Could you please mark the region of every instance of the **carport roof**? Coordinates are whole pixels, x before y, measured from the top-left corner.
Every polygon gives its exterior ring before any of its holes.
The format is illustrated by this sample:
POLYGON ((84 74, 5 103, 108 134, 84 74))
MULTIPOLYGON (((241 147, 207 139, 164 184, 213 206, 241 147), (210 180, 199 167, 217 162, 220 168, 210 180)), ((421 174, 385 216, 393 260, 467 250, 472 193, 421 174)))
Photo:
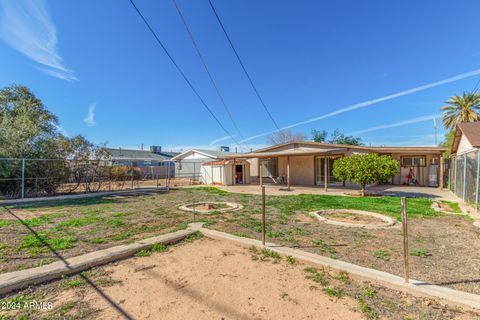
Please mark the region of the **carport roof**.
POLYGON ((349 151, 364 152, 387 153, 420 154, 441 154, 447 150, 447 148, 439 147, 393 147, 381 146, 377 147, 369 146, 358 146, 338 144, 319 143, 308 141, 294 141, 257 150, 255 152, 239 154, 232 154, 225 156, 226 159, 241 158, 265 158, 281 156, 319 155, 325 155, 343 153, 349 151))

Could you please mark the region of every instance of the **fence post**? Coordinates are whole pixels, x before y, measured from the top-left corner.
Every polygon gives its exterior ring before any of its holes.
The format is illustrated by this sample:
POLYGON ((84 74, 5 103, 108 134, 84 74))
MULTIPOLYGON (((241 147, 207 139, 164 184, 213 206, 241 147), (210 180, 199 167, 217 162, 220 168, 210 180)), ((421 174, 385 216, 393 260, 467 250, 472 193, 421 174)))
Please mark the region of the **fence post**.
POLYGON ((452 159, 453 159, 454 168, 453 175, 454 184, 453 188, 453 192, 457 195, 458 195, 457 192, 457 160, 455 155, 452 159))
POLYGON ((476 175, 476 193, 475 198, 476 196, 475 205, 475 209, 478 214, 479 205, 479 201, 480 183, 480 148, 477 152, 477 170, 476 175))
POLYGON ((135 189, 134 188, 134 178, 133 165, 133 161, 131 161, 131 190, 135 189))
POLYGON ((85 173, 84 171, 85 177, 85 193, 88 193, 88 160, 86 160, 85 165, 85 173))
POLYGON ((166 162, 167 168, 167 176, 166 185, 166 189, 167 193, 169 191, 170 175, 170 162, 168 161, 166 162))
POLYGON ((408 247, 408 238, 407 217, 407 211, 406 198, 402 196, 401 200, 402 210, 402 226, 403 242, 403 246, 404 268, 404 281, 407 285, 409 282, 409 267, 408 254, 409 256, 408 247))
POLYGON ((263 185, 261 186, 262 192, 262 243, 265 247, 266 233, 266 227, 265 208, 265 186, 263 185))
POLYGON ((21 198, 23 199, 25 196, 25 158, 22 158, 22 169, 21 176, 22 174, 21 187, 21 198))
POLYGON ((466 198, 466 180, 467 162, 467 154, 464 154, 464 160, 463 177, 463 181, 462 186, 463 190, 462 191, 462 198, 464 202, 466 198))

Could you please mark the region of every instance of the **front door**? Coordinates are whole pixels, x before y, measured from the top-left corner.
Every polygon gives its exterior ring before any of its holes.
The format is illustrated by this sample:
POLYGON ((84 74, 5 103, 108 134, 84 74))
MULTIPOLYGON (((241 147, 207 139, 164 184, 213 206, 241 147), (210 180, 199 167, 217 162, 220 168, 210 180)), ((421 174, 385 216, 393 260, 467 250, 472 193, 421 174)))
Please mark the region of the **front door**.
POLYGON ((235 183, 238 184, 242 184, 244 183, 243 178, 243 165, 235 165, 235 175, 236 179, 235 183))

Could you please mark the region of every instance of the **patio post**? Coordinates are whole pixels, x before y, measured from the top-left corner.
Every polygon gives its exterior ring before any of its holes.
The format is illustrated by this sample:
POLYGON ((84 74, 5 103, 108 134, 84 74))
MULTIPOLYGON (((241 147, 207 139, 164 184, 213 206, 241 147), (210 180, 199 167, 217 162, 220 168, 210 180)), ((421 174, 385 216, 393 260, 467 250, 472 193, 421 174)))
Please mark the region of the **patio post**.
POLYGON ((480 194, 479 196, 480 188, 480 150, 478 150, 477 153, 477 167, 476 186, 476 195, 475 210, 478 214, 479 208, 479 202, 480 194))
POLYGON ((235 158, 233 158, 232 163, 232 185, 235 185, 236 183, 236 174, 235 170, 236 172, 235 165, 235 158))
POLYGON ((324 191, 327 192, 328 192, 328 159, 326 155, 324 158, 324 191))
POLYGON ((287 190, 290 190, 290 156, 287 156, 287 190))
POLYGON ((439 172, 438 183, 439 181, 439 189, 442 190, 443 190, 444 171, 444 160, 442 156, 440 155, 439 172))
POLYGON ((263 186, 263 162, 262 158, 258 158, 259 168, 259 178, 260 186, 263 186))

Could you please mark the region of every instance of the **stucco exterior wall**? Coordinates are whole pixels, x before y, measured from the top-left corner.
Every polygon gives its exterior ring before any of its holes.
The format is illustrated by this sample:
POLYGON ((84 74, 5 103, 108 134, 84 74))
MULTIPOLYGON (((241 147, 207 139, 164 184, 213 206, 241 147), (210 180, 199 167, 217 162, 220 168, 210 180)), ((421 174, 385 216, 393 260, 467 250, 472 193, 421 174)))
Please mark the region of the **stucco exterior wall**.
POLYGON ((290 176, 291 184, 306 185, 315 185, 314 168, 314 156, 296 156, 294 157, 290 157, 290 176))
POLYGON ((258 168, 259 170, 258 163, 259 163, 258 158, 254 158, 250 159, 245 160, 250 164, 249 169, 250 167, 250 176, 253 177, 258 177, 259 175, 259 173, 258 168))

